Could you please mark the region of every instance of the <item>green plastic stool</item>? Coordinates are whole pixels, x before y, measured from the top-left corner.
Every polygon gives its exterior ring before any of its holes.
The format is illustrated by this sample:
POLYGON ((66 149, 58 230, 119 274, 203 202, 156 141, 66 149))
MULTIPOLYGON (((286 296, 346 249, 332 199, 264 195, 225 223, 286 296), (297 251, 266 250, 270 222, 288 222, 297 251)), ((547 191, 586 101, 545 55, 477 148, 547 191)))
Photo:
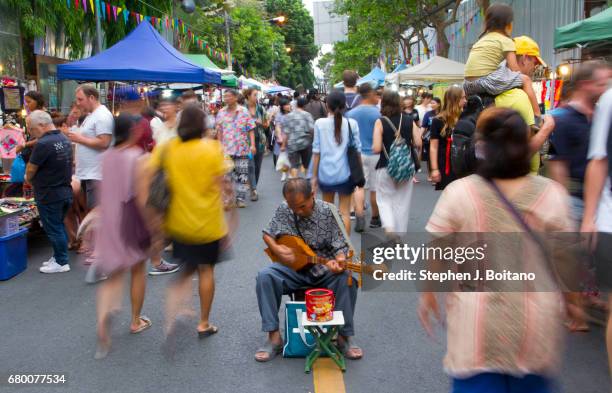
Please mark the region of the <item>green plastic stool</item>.
POLYGON ((346 371, 345 359, 340 350, 336 347, 332 341, 333 338, 344 324, 343 311, 333 311, 333 320, 325 322, 313 322, 308 320, 306 313, 302 313, 302 324, 314 337, 316 346, 306 359, 305 373, 310 373, 314 363, 320 356, 325 355, 329 356, 338 366, 343 372, 346 371), (327 331, 323 331, 323 327, 327 327, 327 331))

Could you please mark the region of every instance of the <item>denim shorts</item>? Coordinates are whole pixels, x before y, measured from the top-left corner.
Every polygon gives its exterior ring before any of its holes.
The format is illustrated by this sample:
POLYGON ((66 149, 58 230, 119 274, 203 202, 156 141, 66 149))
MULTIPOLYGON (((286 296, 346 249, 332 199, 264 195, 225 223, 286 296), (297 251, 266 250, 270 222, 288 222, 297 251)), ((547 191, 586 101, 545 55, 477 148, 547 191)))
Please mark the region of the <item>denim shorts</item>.
POLYGON ((319 188, 322 192, 327 193, 337 193, 340 195, 350 195, 354 192, 355 186, 353 182, 349 178, 346 182, 335 185, 327 185, 319 182, 319 188))

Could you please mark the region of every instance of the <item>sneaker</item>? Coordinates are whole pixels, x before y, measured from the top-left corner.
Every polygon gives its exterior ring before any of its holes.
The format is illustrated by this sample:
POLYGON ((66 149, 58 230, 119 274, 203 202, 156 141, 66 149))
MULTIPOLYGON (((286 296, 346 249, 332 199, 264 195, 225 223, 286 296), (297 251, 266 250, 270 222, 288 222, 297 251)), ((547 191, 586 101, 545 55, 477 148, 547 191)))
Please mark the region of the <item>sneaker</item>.
POLYGON ((372 217, 370 223, 370 228, 379 228, 382 226, 381 221, 379 216, 375 216, 377 217, 372 217))
POLYGON ((49 260, 43 262, 41 266, 47 266, 52 263, 55 263, 56 261, 54 257, 52 255, 52 257, 48 259, 49 260))
POLYGON ((252 192, 251 190, 251 201, 258 201, 258 195, 257 190, 253 190, 252 192))
POLYGON ((149 272, 149 275, 161 275, 174 273, 180 269, 180 265, 170 263, 162 259, 160 264, 157 266, 152 266, 149 272))
POLYGON ((48 261, 48 264, 44 266, 41 266, 39 270, 42 273, 47 273, 49 274, 54 273, 58 273, 69 272, 70 268, 69 264, 61 265, 60 265, 54 260, 52 261, 48 261))
POLYGON ((355 232, 360 233, 364 232, 365 228, 365 217, 363 216, 358 216, 356 217, 355 232))

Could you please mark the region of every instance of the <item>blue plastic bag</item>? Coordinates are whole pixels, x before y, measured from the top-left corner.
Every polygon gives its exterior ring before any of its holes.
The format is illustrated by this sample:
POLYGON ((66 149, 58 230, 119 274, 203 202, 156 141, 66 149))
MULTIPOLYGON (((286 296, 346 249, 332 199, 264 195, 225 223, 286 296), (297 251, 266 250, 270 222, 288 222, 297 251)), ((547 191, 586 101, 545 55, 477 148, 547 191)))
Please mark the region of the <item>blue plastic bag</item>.
POLYGON ((302 313, 306 313, 306 307, 305 302, 286 302, 285 315, 285 330, 284 334, 285 342, 283 349, 283 357, 306 358, 315 347, 315 341, 310 332, 303 327, 301 323, 302 313))
POLYGON ((10 172, 10 183, 24 183, 25 177, 26 168, 26 164, 21 155, 17 155, 15 159, 12 164, 10 172))

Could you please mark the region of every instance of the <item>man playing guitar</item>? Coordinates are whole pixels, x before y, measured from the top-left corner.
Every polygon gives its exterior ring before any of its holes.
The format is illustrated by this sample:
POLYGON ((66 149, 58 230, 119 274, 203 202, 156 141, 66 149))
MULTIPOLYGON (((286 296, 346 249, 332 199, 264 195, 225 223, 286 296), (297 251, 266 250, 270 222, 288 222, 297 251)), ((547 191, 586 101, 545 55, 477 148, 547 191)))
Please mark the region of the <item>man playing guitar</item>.
POLYGON ((303 288, 316 287, 332 289, 335 295, 335 308, 344 313, 345 323, 338 338, 338 344, 345 357, 351 359, 360 359, 363 355, 362 349, 351 343, 351 338, 354 334, 353 319, 357 296, 357 280, 349 278, 350 273, 342 268, 342 264, 346 259, 349 248, 332 210, 335 206, 316 199, 308 180, 299 178, 287 180, 283 188, 284 202, 278 207, 271 221, 263 231, 263 240, 281 263, 274 263, 259 271, 256 281, 256 292, 262 323, 262 330, 268 333, 268 341, 255 353, 255 360, 262 362, 269 361, 282 351, 283 343, 279 330, 279 319, 278 315, 282 296, 303 288), (296 255, 291 248, 277 243, 278 237, 286 235, 300 237, 318 256, 330 260, 324 264, 314 264, 298 271, 293 270, 290 266, 296 261, 296 255))

